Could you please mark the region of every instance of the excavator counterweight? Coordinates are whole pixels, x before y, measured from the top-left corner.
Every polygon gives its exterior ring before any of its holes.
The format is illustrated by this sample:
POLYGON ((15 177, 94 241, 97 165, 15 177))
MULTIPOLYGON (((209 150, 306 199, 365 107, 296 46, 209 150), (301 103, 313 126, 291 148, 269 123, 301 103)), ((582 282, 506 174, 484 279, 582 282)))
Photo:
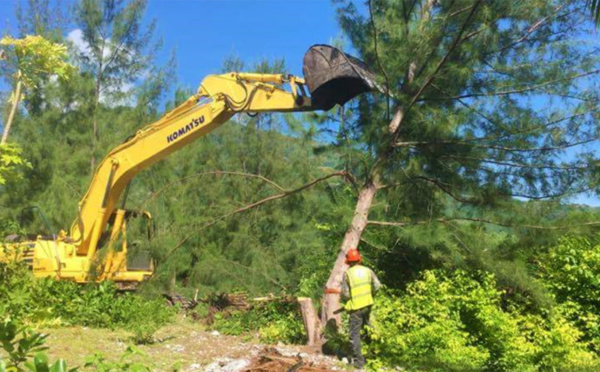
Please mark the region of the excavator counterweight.
POLYGON ((342 52, 338 49, 327 45, 314 45, 306 52, 304 59, 303 74, 311 95, 313 108, 317 109, 328 110, 337 104, 342 105, 351 99, 361 94, 378 88, 374 73, 361 61, 342 52))

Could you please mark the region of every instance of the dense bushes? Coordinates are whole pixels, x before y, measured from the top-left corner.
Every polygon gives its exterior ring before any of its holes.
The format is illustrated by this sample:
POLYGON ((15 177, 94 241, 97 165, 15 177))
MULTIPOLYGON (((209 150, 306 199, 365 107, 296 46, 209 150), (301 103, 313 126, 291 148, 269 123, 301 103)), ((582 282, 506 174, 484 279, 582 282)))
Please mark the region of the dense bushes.
POLYGON ((282 342, 291 344, 294 343, 304 343, 306 340, 301 317, 298 311, 298 306, 295 302, 279 301, 275 301, 254 306, 248 311, 237 311, 230 313, 217 313, 214 318, 213 328, 225 334, 232 335, 239 335, 245 333, 256 333, 261 341, 267 343, 273 343, 282 342))
POLYGON ((600 244, 590 239, 579 237, 564 237, 541 258, 537 266, 537 271, 542 282, 557 302, 562 304, 563 314, 583 332, 583 339, 591 343, 593 351, 600 353, 600 244))
POLYGON ((169 308, 160 300, 143 298, 139 295, 128 293, 119 293, 113 283, 107 282, 83 286, 75 283, 48 279, 36 281, 22 263, 0 263, 0 319, 9 318, 25 323, 33 323, 46 326, 61 325, 80 325, 96 327, 123 328, 132 331, 137 342, 148 341, 155 330, 169 321, 173 315, 173 310, 169 308))
MULTIPOLYGON (((554 302, 552 307, 531 306, 532 300, 524 293, 517 296, 511 289, 503 290, 492 274, 483 271, 473 272, 443 269, 422 271, 418 280, 410 282, 404 290, 386 289, 378 296, 373 312, 373 326, 370 331, 370 341, 364 344, 371 368, 398 366, 411 371, 600 371, 598 352, 600 348, 600 280, 600 245, 584 238, 562 238, 559 243, 535 257, 533 271, 554 302)), ((0 319, 14 319, 22 323, 48 326, 65 324, 128 329, 133 332, 137 342, 149 341, 157 328, 169 321, 174 313, 159 300, 146 299, 138 294, 119 293, 112 283, 83 286, 74 283, 49 280, 35 280, 22 263, 0 263, 0 319)), ((248 311, 215 313, 212 328, 229 335, 253 334, 266 343, 303 343, 305 338, 298 306, 292 301, 275 301, 256 305, 248 311)), ((298 291, 310 291, 319 282, 309 275, 310 285, 298 287, 298 291)))
POLYGON ((447 273, 443 271, 425 271, 420 279, 410 284, 405 292, 396 294, 388 293, 379 297, 374 309, 372 341, 367 348, 373 365, 403 365, 411 370, 444 371, 556 371, 597 370, 600 366, 600 361, 583 338, 584 334, 568 318, 569 309, 559 304, 554 310, 537 314, 527 313, 506 299, 504 292, 497 289, 496 282, 491 274, 481 273, 470 275, 462 271, 447 273))
MULTIPOLYGON (((373 326, 365 349, 371 368, 399 366, 411 371, 600 371, 599 347, 600 343, 600 280, 600 245, 582 238, 562 238, 558 244, 545 250, 533 260, 532 272, 536 273, 539 284, 554 302, 552 306, 536 306, 533 299, 526 293, 517 293, 514 288, 502 287, 491 273, 483 271, 473 272, 443 269, 421 271, 419 279, 408 283, 405 290, 386 289, 378 296, 373 312, 373 326)), ((270 303, 248 311, 216 316, 214 328, 228 334, 257 332, 264 342, 298 342, 303 329, 294 304, 270 303)))

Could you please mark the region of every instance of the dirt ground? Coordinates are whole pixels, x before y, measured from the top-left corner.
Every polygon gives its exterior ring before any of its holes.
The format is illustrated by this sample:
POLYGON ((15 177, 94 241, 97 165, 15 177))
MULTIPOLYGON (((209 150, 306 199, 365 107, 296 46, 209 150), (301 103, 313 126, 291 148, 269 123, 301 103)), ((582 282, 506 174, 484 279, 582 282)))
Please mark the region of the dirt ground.
MULTIPOLYGON (((141 353, 129 357, 127 361, 142 362, 156 371, 182 371, 235 372, 247 370, 267 346, 261 344, 251 336, 241 337, 222 335, 215 331, 206 330, 202 325, 179 318, 176 322, 158 331, 155 338, 158 341, 152 344, 135 346, 141 353)), ((51 360, 62 358, 66 360, 69 367, 84 366, 86 358, 100 352, 108 361, 118 361, 131 343, 129 333, 118 330, 96 329, 84 327, 63 327, 38 330, 49 335, 47 339, 48 353, 51 360)), ((276 345, 275 349, 282 355, 292 357, 300 356, 306 363, 330 370, 345 370, 346 366, 335 358, 324 356, 305 346, 276 345)))

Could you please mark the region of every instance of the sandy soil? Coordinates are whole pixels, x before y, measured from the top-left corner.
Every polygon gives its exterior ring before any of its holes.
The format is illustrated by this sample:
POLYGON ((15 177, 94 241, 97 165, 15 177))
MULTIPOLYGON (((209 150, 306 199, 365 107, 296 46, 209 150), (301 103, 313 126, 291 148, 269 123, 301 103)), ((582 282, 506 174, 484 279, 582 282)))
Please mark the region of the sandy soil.
MULTIPOLYGON (((160 330, 156 335, 157 342, 149 345, 136 346, 140 353, 129 357, 126 361, 142 362, 156 371, 178 371, 237 372, 244 369, 254 357, 266 347, 251 336, 242 337, 228 336, 206 330, 202 325, 181 318, 178 321, 160 330)), ((108 361, 118 361, 131 343, 129 333, 118 330, 97 329, 82 327, 63 327, 39 330, 50 335, 47 340, 48 352, 51 360, 62 358, 66 360, 69 367, 83 366, 87 358, 97 352, 101 353, 108 361)), ((336 370, 342 370, 346 368, 344 364, 336 359, 322 355, 304 346, 276 345, 277 350, 283 355, 294 356, 299 354, 304 360, 336 370)))

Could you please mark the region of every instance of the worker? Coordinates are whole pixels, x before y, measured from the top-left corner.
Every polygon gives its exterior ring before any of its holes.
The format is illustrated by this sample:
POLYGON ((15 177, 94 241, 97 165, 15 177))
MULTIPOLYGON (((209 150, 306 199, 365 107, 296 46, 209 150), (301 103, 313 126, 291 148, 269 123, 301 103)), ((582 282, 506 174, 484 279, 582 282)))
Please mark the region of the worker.
POLYGON ((361 265, 362 258, 357 248, 349 250, 346 255, 346 264, 350 266, 344 273, 342 284, 342 297, 347 299, 344 309, 349 314, 350 322, 350 333, 352 345, 354 367, 358 369, 363 369, 365 362, 361 349, 361 333, 364 326, 370 326, 370 315, 372 306, 374 303, 373 296, 378 291, 381 286, 380 282, 374 272, 370 269, 361 265))

